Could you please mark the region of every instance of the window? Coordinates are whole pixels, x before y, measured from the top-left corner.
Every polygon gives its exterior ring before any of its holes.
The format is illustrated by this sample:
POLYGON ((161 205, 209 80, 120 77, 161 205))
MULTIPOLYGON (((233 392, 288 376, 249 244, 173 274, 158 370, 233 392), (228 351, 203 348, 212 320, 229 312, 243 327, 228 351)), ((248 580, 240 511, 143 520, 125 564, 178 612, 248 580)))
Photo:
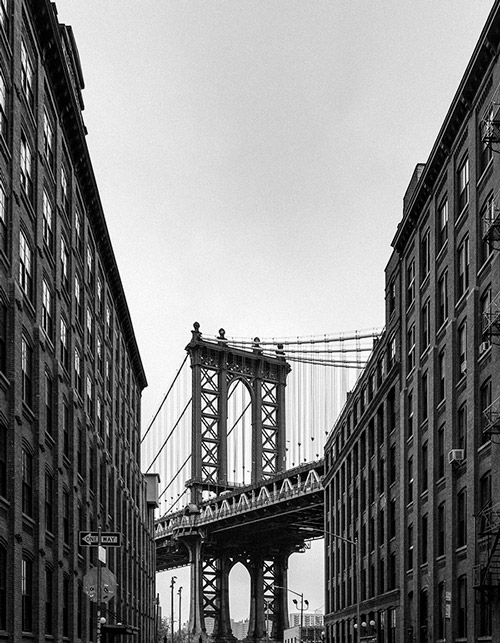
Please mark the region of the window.
POLYGON ((465 321, 459 326, 457 334, 458 351, 458 377, 459 379, 466 374, 467 366, 467 325, 465 321))
POLYGON ((49 635, 53 634, 53 597, 54 593, 53 572, 51 568, 47 567, 45 569, 45 633, 49 635))
POLYGON ((407 528, 407 539, 408 543, 407 558, 407 570, 413 569, 413 565, 414 539, 414 533, 413 524, 409 524, 407 528))
POLYGON ((388 372, 393 367, 395 363, 396 353, 396 340, 394 336, 390 339, 388 346, 388 372))
POLYGON ((68 459, 70 455, 70 412, 69 405, 65 399, 62 406, 63 418, 63 453, 68 459))
MULTIPOLYGON (((7 90, 5 80, 3 73, 0 72, 0 135, 5 138, 7 131, 7 90)), ((1 10, 0 12, 0 18, 1 16, 1 10)), ((1 1, 0 6, 1 8, 1 1)))
POLYGON ((47 337, 51 339, 53 334, 53 297, 52 292, 46 280, 43 278, 42 285, 42 327, 47 337))
POLYGON ((408 439, 413 436, 414 416, 413 391, 409 391, 407 398, 407 437, 408 439))
POLYGON ((421 267, 420 276, 422 281, 426 278, 429 273, 430 269, 430 230, 426 229, 421 239, 420 254, 421 267))
POLYGON ((7 430, 4 424, 0 424, 0 496, 6 497, 7 491, 7 430))
POLYGON ((53 506, 54 490, 54 480, 52 475, 50 472, 46 472, 45 475, 45 527, 46 531, 53 532, 54 530, 54 510, 53 506))
POLYGON ((101 337, 97 334, 96 341, 96 348, 97 368, 98 372, 102 377, 103 371, 103 350, 101 337))
MULTIPOLYGON (((63 637, 69 637, 70 623, 69 615, 70 611, 70 585, 69 578, 66 574, 63 577, 63 593, 62 616, 62 629, 63 637)), ((91 631, 95 631, 95 626, 91 630, 91 631)))
POLYGON ((411 372, 415 366, 415 324, 412 324, 407 332, 407 373, 411 372))
POLYGON ((415 297, 415 260, 411 259, 407 264, 406 283, 407 299, 406 303, 408 309, 414 301, 415 297))
POLYGON ((438 403, 442 402, 445 398, 446 392, 445 369, 446 365, 445 360, 445 350, 443 349, 438 356, 438 383, 437 381, 438 389, 437 391, 438 395, 438 403))
POLYGON ((388 468, 389 484, 393 484, 396 480, 396 444, 391 444, 389 451, 389 459, 388 468))
POLYGON ((45 108, 43 119, 43 132, 44 154, 47 165, 52 168, 54 164, 54 131, 51 119, 46 109, 45 108))
POLYGON ((61 363, 67 372, 69 369, 69 332, 67 324, 64 318, 61 317, 60 322, 60 359, 61 363))
POLYGON ((32 346, 23 335, 21 343, 21 360, 22 382, 22 398, 24 403, 31 407, 32 403, 32 393, 33 371, 33 353, 32 346))
POLYGON ((491 472, 488 472, 482 476, 479 481, 479 503, 478 505, 480 522, 479 525, 479 534, 484 533, 490 526, 490 522, 484 512, 490 510, 492 505, 491 500, 492 499, 491 492, 491 472))
POLYGON ((431 300, 427 299, 422 308, 421 315, 421 330, 422 348, 422 352, 426 351, 430 344, 430 301, 431 300))
POLYGON ((438 329, 444 324, 448 317, 448 274, 446 270, 440 277, 438 283, 438 329))
POLYGON ((46 190, 43 190, 43 237, 45 245, 51 254, 53 251, 53 243, 54 239, 53 226, 53 207, 50 200, 46 190))
POLYGON ((421 470, 422 474, 421 487, 422 492, 427 491, 428 487, 428 445, 427 441, 422 445, 421 456, 421 470))
POLYGON ((437 434, 437 475, 438 479, 444 477, 445 467, 445 426, 443 425, 439 427, 437 434))
POLYGON ((79 349, 75 346, 74 357, 75 384, 74 384, 77 391, 81 394, 82 388, 82 374, 81 355, 79 349))
POLYGON ((25 42, 23 38, 21 42, 21 86, 22 92, 29 107, 33 109, 34 103, 34 66, 25 42))
POLYGON ((54 416, 53 389, 53 384, 52 379, 47 371, 45 373, 45 410, 46 432, 51 435, 53 434, 54 416))
POLYGON ((441 556, 445 554, 445 534, 446 524, 445 503, 443 502, 438 506, 437 517, 437 555, 441 556))
POLYGON ((33 257, 32 250, 22 229, 20 232, 20 253, 19 276, 19 281, 21 289, 26 296, 30 299, 32 299, 33 289, 33 257))
POLYGON ((31 148, 24 133, 22 132, 20 146, 20 180, 21 188, 25 196, 31 201, 33 197, 33 157, 31 148))
POLYGON ((467 635, 467 582, 466 575, 463 575, 458 578, 457 587, 458 598, 457 605, 458 612, 457 617, 457 636, 464 639, 467 635))
POLYGON ((422 564, 427 563, 428 561, 428 518, 427 514, 423 514, 421 521, 421 560, 422 564))
POLYGON ((428 420, 428 410, 429 406, 428 393, 428 373, 426 370, 422 375, 422 383, 421 392, 422 400, 421 398, 422 406, 422 421, 428 420))
POLYGON ((61 272, 61 286, 65 292, 69 292, 69 262, 70 258, 67 241, 64 236, 61 236, 60 243, 60 250, 61 272))
POLYGON ((63 527, 63 539, 65 544, 69 544, 70 540, 70 496, 68 491, 65 489, 63 490, 62 505, 63 527))
POLYGON ((480 122, 479 131, 479 167, 480 175, 486 169, 492 157, 491 135, 492 135, 493 124, 495 119, 495 111, 492 106, 490 110, 485 112, 480 122))
POLYGON ((75 232, 75 243, 77 251, 82 255, 83 242, 82 219, 81 215, 79 210, 75 210, 75 220, 74 224, 75 232))
POLYGON ((492 253, 492 247, 490 239, 488 237, 488 232, 496 216, 495 205, 493 195, 490 195, 485 202, 480 213, 480 249, 480 263, 483 264, 488 260, 492 253))
POLYGON ((21 562, 21 579, 22 601, 22 632, 32 632, 33 628, 33 564, 31 560, 24 555, 21 562))
POLYGON ((94 282, 94 250, 91 244, 87 243, 86 255, 87 279, 87 284, 92 286, 94 282))
POLYGON ((458 172, 458 210, 460 214, 468 204, 469 200, 469 161, 467 157, 459 167, 458 172))
POLYGON ((458 273, 457 286, 457 296, 459 300, 467 291, 469 286, 469 240, 466 236, 458 247, 457 256, 458 273))
POLYGON ((92 420, 93 417, 93 387, 92 380, 90 374, 87 374, 86 381, 86 389, 87 409, 87 413, 92 420))
POLYGON ((463 449, 465 454, 466 445, 467 427, 467 404, 463 404, 458 410, 457 417, 457 429, 456 448, 463 449))
POLYGON ((484 335, 488 327, 489 321, 490 310, 491 300, 491 286, 488 286, 483 292, 480 298, 480 327, 481 335, 484 335))
POLYGON ((32 516, 33 512, 33 458, 31 453, 23 446, 21 457, 22 471, 22 510, 27 516, 32 516))
POLYGON ((438 251, 442 248, 446 242, 448 238, 448 201, 446 197, 441 203, 438 208, 438 231, 437 235, 438 245, 438 251))
POLYGON ((393 279, 390 283, 388 289, 388 303, 389 317, 395 312, 396 302, 396 289, 395 280, 393 279))
POLYGON ((70 213, 70 200, 68 180, 68 174, 66 169, 63 164, 61 167, 61 194, 62 208, 64 213, 69 217, 70 213))
POLYGON ((407 465, 407 503, 411 503, 413 500, 413 488, 414 478, 413 461, 413 457, 409 457, 407 465))
POLYGON ((487 379, 481 386, 479 391, 480 413, 480 419, 482 430, 482 445, 489 440, 488 426, 488 419, 485 412, 490 406, 492 401, 491 386, 491 379, 487 379))
POLYGON ((93 340, 93 320, 92 313, 89 307, 87 307, 86 312, 86 331, 87 349, 92 351, 94 343, 93 340))
POLYGON ((75 271, 74 282, 74 286, 75 308, 75 312, 77 320, 81 323, 82 322, 83 312, 82 296, 81 281, 79 275, 75 271))
POLYGON ((8 246, 8 233, 7 202, 7 198, 4 186, 0 182, 0 248, 3 252, 7 252, 8 246))
POLYGON ((462 489, 457 496, 457 547, 463 546, 467 544, 467 494, 466 489, 462 489))

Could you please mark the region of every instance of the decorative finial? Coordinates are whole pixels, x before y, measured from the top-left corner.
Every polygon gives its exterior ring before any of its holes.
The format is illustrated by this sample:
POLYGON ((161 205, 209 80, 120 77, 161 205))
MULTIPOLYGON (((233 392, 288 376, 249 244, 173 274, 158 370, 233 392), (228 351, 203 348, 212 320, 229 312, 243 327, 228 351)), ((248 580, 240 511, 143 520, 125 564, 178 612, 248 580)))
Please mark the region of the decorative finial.
POLYGON ((192 338, 194 341, 197 340, 201 339, 202 334, 199 330, 200 326, 199 322, 194 322, 193 326, 194 330, 190 332, 192 332, 192 338))
POLYGON ((225 330, 224 328, 220 328, 219 331, 219 335, 217 338, 219 344, 225 344, 227 343, 227 339, 225 337, 225 330))
POLYGON ((277 356, 284 356, 285 354, 284 349, 283 351, 284 346, 283 343, 278 343, 276 353, 277 356))
POLYGON ((255 337, 253 340, 253 349, 254 353, 261 354, 262 352, 262 350, 260 346, 260 339, 259 337, 255 337))

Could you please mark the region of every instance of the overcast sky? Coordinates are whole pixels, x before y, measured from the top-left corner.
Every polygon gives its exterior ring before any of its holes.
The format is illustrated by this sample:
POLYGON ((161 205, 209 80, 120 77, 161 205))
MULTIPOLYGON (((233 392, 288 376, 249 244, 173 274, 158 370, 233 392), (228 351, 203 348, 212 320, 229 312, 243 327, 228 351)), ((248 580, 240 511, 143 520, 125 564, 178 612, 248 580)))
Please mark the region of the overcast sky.
MULTIPOLYGON (((266 337, 331 333, 383 326, 384 269, 401 211, 402 197, 417 162, 425 162, 492 5, 492 0, 83 0, 58 0, 59 20, 74 28, 86 84, 84 95, 89 149, 149 384, 143 396, 144 425, 148 424, 182 358, 195 319, 208 335, 225 326, 228 335, 266 337)), ((318 555, 293 556, 289 587, 305 594, 314 609, 323 605, 322 574, 318 555)), ((164 611, 168 614, 170 573, 158 577, 164 611)), ((246 597, 232 609, 235 619, 247 616, 246 597)))

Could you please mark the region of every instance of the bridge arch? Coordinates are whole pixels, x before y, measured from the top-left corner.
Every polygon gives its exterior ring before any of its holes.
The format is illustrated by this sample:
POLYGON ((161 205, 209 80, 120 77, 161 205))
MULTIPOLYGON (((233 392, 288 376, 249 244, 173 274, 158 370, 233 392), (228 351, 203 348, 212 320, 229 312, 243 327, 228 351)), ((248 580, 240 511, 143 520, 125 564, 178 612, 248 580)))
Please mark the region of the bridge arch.
POLYGON ((251 480, 253 453, 253 442, 252 437, 254 392, 246 379, 238 376, 231 379, 228 386, 227 399, 227 422, 226 426, 227 454, 227 469, 228 481, 235 484, 249 484, 251 480))

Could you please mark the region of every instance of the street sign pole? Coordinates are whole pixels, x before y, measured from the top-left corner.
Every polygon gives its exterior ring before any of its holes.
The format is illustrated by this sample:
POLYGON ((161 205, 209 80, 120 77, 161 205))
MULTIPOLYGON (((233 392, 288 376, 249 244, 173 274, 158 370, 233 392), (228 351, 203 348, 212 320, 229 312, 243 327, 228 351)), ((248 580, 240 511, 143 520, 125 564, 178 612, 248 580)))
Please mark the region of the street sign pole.
POLYGON ((101 643, 101 601, 102 593, 101 584, 102 580, 101 563, 99 554, 101 546, 101 528, 102 527, 98 526, 98 546, 97 553, 98 551, 97 562, 97 608, 96 639, 96 643, 101 643))

